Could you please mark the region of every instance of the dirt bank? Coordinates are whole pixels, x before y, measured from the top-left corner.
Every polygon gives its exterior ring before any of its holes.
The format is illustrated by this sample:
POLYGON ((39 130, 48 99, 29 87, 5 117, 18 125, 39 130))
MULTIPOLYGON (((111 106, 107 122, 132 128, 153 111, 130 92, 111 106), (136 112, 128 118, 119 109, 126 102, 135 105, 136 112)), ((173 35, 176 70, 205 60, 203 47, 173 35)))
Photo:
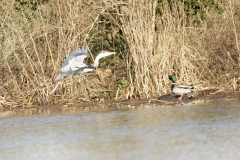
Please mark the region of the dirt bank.
POLYGON ((168 107, 180 105, 192 105, 202 103, 206 103, 216 101, 231 101, 240 100, 240 92, 232 93, 223 93, 219 92, 212 94, 208 92, 204 92, 199 94, 195 97, 184 97, 184 104, 179 103, 174 95, 168 94, 156 98, 146 99, 123 100, 121 101, 112 100, 99 103, 93 102, 88 102, 77 104, 54 105, 39 106, 17 107, 1 107, 0 112, 0 118, 6 117, 17 116, 41 115, 60 114, 69 114, 86 112, 93 111, 101 111, 121 109, 129 109, 149 107, 168 107))

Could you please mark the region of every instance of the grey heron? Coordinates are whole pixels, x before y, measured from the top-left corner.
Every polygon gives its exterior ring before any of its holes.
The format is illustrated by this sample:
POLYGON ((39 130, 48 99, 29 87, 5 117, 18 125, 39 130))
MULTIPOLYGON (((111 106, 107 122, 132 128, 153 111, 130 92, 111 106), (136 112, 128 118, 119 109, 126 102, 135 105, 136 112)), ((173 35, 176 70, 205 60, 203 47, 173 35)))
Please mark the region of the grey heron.
POLYGON ((84 63, 84 59, 89 56, 88 52, 88 48, 87 46, 83 46, 83 47, 78 49, 70 54, 69 55, 65 60, 60 70, 60 72, 55 79, 55 81, 59 81, 53 90, 50 94, 54 93, 61 81, 72 77, 78 75, 95 70, 98 66, 99 64, 99 60, 104 57, 109 56, 113 54, 116 54, 116 52, 102 51, 99 53, 95 59, 93 64, 88 66, 84 63))

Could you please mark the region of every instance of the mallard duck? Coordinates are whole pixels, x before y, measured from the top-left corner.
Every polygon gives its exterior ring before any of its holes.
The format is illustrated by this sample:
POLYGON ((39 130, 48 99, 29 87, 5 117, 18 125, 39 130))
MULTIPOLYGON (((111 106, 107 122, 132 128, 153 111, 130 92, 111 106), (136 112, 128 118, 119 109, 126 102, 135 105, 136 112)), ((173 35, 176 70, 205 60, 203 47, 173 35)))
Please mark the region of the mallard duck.
POLYGON ((175 84, 176 80, 175 76, 171 75, 170 77, 169 75, 169 80, 173 81, 172 82, 171 90, 173 94, 177 95, 178 96, 178 100, 182 103, 183 103, 182 98, 183 100, 183 96, 184 94, 193 93, 195 89, 194 90, 194 86, 190 85, 182 84, 175 84))

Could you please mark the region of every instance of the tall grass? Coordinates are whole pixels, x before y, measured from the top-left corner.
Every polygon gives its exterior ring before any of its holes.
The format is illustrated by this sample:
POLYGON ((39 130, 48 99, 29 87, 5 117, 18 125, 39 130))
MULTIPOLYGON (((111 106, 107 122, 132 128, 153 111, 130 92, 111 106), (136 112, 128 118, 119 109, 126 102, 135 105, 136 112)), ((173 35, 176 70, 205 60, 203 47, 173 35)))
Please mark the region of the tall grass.
POLYGON ((178 83, 182 82, 195 84, 198 89, 215 88, 225 91, 239 91, 240 79, 239 75, 240 65, 239 37, 240 29, 239 11, 240 3, 236 0, 221 2, 216 2, 217 9, 213 7, 208 8, 203 2, 198 4, 202 9, 196 13, 182 1, 172 2, 165 0, 159 1, 155 0, 147 1, 130 0, 125 2, 113 1, 96 1, 92 2, 75 0, 66 1, 62 0, 44 1, 38 4, 34 2, 35 8, 23 4, 19 5, 15 0, 1 1, 0 18, 1 25, 0 78, 0 105, 31 105, 73 103, 92 100, 98 100, 116 97, 121 98, 131 98, 138 97, 143 98, 157 96, 169 92, 170 83, 167 76, 173 74, 177 76, 178 83), (76 77, 65 82, 58 89, 55 95, 49 96, 49 92, 55 87, 54 77, 58 74, 59 69, 65 58, 72 51, 84 45, 90 45, 90 57, 86 62, 91 63, 95 54, 101 50, 115 50, 120 53, 118 57, 111 57, 101 62, 103 70, 99 69, 95 72, 76 77))
POLYGON ((168 75, 176 75, 179 83, 181 82, 195 84, 196 88, 201 89, 217 88, 223 91, 228 91, 239 90, 240 77, 239 76, 240 71, 239 64, 239 24, 239 13, 237 9, 240 4, 238 1, 227 1, 224 3, 216 3, 221 7, 222 13, 217 12, 216 8, 201 8, 204 12, 204 18, 198 17, 199 15, 186 14, 192 11, 186 12, 186 6, 180 1, 169 2, 163 0, 160 7, 160 14, 156 14, 157 6, 157 0, 152 0, 151 2, 130 0, 127 6, 122 7, 120 13, 126 15, 121 18, 122 25, 122 29, 129 45, 129 49, 130 55, 127 63, 129 72, 131 72, 129 77, 131 82, 130 93, 137 93, 141 97, 147 97, 160 95, 169 91, 170 83, 168 79, 168 75))
MULTIPOLYGON (((55 96, 49 96, 49 93, 55 85, 53 80, 58 73, 60 68, 66 56, 74 50, 84 45, 88 45, 88 41, 91 41, 90 32, 96 30, 99 17, 107 8, 113 6, 102 3, 94 4, 82 3, 78 0, 66 1, 56 0, 52 1, 47 4, 38 5, 37 9, 33 10, 27 6, 23 6, 19 9, 16 9, 15 0, 2 2, 2 13, 6 13, 1 15, 2 40, 1 45, 1 81, 2 85, 0 91, 0 95, 8 102, 13 102, 13 104, 24 105, 56 103, 66 103, 68 102, 75 103, 82 100, 90 100, 97 97, 102 94, 108 94, 113 82, 109 77, 110 75, 101 78, 101 72, 93 75, 89 74, 84 77, 79 77, 72 80, 68 81, 61 86, 55 96)), ((91 56, 88 61, 93 61, 92 57, 94 57, 90 51, 91 56)), ((94 46, 102 47, 101 43, 94 46)))

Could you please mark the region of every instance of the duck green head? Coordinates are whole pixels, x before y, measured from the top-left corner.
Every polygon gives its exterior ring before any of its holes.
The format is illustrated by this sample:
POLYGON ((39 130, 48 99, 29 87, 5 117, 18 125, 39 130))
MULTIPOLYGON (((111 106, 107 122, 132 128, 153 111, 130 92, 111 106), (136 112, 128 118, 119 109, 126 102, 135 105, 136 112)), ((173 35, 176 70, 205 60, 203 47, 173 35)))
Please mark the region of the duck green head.
POLYGON ((174 83, 176 82, 176 80, 175 76, 171 75, 170 77, 169 75, 169 80, 173 81, 171 82, 174 83))

